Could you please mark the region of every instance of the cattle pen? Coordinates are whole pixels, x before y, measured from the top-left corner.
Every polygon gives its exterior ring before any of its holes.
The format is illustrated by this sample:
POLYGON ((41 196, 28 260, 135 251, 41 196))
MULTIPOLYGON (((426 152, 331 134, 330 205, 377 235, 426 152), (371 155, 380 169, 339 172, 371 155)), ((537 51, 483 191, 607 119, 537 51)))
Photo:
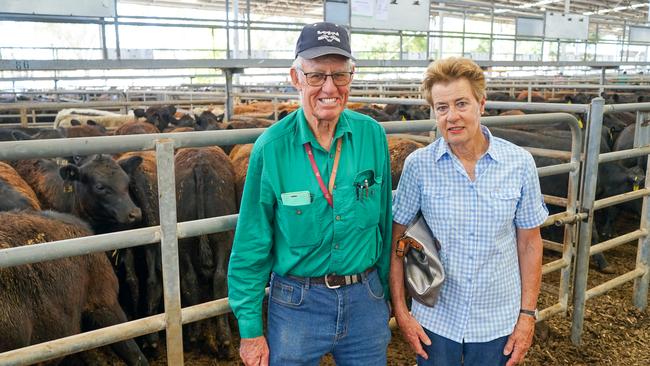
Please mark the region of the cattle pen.
MULTIPOLYGON (((545 124, 561 121, 571 127, 573 142, 568 163, 538 168, 539 177, 569 172, 571 185, 567 198, 549 197, 551 201, 564 203, 566 211, 550 216, 545 225, 566 225, 565 240, 561 248, 563 258, 544 265, 543 274, 558 270, 562 272, 557 303, 541 311, 540 321, 557 314, 565 314, 569 305, 573 304, 572 325, 572 342, 580 343, 584 312, 588 300, 628 281, 635 281, 633 302, 640 309, 647 307, 650 243, 648 236, 647 197, 650 192, 647 186, 622 195, 595 201, 595 192, 598 163, 650 154, 650 147, 639 147, 634 149, 604 154, 599 154, 597 147, 600 143, 603 115, 608 112, 625 110, 637 112, 637 138, 634 146, 644 146, 648 141, 646 110, 650 111, 650 103, 603 106, 603 99, 596 99, 589 105, 526 105, 527 109, 534 108, 545 111, 557 108, 564 112, 587 113, 589 117, 583 146, 582 132, 575 117, 566 113, 555 113, 518 116, 484 117, 481 122, 488 126, 506 126, 520 123, 533 124, 545 124), (622 202, 637 199, 643 197, 643 212, 638 230, 591 247, 591 225, 595 211, 622 202), (590 256, 632 240, 639 240, 636 266, 634 270, 591 289, 586 289, 587 269, 590 256), (578 234, 576 242, 572 242, 576 225, 578 234)), ((160 226, 126 231, 8 249, 0 251, 0 268, 160 242, 163 262, 164 313, 149 317, 0 354, 0 364, 27 365, 166 329, 168 364, 183 365, 183 348, 181 325, 229 312, 227 298, 181 309, 178 258, 178 239, 234 229, 236 225, 236 215, 178 223, 176 219, 176 207, 174 195, 173 153, 175 148, 233 144, 253 142, 263 129, 234 131, 206 131, 199 133, 169 133, 157 135, 114 136, 40 141, 0 142, 0 159, 6 160, 134 151, 155 150, 157 155, 160 209, 160 226)), ((435 128, 432 120, 382 123, 388 134, 427 132, 435 128)), ((524 103, 493 103, 504 108, 522 108, 524 103)), ((557 152, 531 148, 533 154, 557 156, 557 152)))
MULTIPOLYGON (((405 187, 401 171, 445 133, 421 86, 433 61, 467 57, 482 69, 486 102, 477 118, 500 143, 517 145, 533 155, 543 200, 550 214, 540 229, 543 247, 537 321, 523 366, 650 366, 650 315, 649 300, 650 263, 650 0, 401 0, 0 0, 0 183, 0 365, 135 366, 239 366, 240 335, 247 333, 229 306, 239 302, 227 292, 230 255, 242 255, 241 240, 233 246, 249 164, 257 168, 253 144, 262 133, 301 107, 307 117, 311 105, 300 87, 303 74, 324 74, 325 84, 342 70, 313 70, 297 56, 303 28, 329 21, 349 35, 349 82, 339 94, 351 116, 361 112, 385 128, 390 165, 377 181, 405 187)), ((468 338, 476 318, 482 327, 495 321, 507 306, 491 312, 478 310, 493 284, 506 285, 504 261, 516 255, 498 237, 489 249, 476 230, 462 230, 490 204, 488 225, 493 226, 501 206, 512 205, 517 192, 511 179, 485 190, 500 161, 488 151, 477 167, 472 196, 457 195, 463 186, 428 186, 422 191, 444 236, 442 260, 450 269, 446 293, 458 283, 468 295, 465 307, 442 297, 470 319, 466 324, 452 324, 468 338), (458 243, 480 254, 452 257, 458 243), (460 202, 451 212, 437 207, 443 201, 460 202), (472 266, 474 273, 456 277, 456 268, 472 266)), ((292 245, 292 257, 274 255, 276 268, 305 254, 332 258, 328 272, 336 272, 336 257, 352 248, 362 249, 355 240, 358 217, 375 209, 361 200, 358 184, 355 202, 346 199, 339 207, 345 212, 332 216, 332 248, 327 253, 327 243, 292 245)), ((266 212, 274 211, 274 235, 327 237, 331 234, 313 214, 316 205, 297 209, 289 219, 279 192, 266 212), (283 222, 300 223, 300 235, 283 229, 283 222)), ((413 366, 417 361, 402 324, 391 318, 387 366, 413 366)), ((277 186, 312 184, 312 198, 320 198, 316 181, 295 180, 295 174, 306 161, 297 156, 277 186)), ((262 301, 262 332, 268 335, 266 309, 277 296, 273 286, 262 301)), ((345 173, 339 175, 339 198, 350 190, 345 173)), ((333 103, 329 90, 321 88, 316 103, 333 103)), ((334 366, 335 350, 320 358, 320 366, 334 366)), ((461 115, 458 136, 463 138, 468 119, 461 115)), ((361 139, 346 147, 380 146, 361 139)), ((357 168, 373 159, 358 159, 357 168)), ((314 331, 324 327, 313 320, 314 331)), ((297 276, 297 266, 286 273, 297 276)))

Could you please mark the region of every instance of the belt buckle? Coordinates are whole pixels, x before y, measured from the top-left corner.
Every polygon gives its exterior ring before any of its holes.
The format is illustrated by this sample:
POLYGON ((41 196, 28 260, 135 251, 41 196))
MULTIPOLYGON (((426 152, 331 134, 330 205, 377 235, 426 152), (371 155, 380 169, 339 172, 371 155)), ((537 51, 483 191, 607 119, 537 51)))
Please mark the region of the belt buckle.
POLYGON ((338 285, 333 286, 329 284, 328 279, 329 274, 326 274, 324 277, 324 281, 326 285, 327 288, 332 289, 336 289, 341 287, 342 286, 338 285))

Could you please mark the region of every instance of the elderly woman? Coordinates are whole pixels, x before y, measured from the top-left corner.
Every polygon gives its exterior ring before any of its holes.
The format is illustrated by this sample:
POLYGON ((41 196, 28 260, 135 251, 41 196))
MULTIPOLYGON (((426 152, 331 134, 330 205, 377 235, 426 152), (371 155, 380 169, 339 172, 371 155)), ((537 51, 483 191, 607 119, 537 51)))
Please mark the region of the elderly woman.
POLYGON ((471 59, 449 58, 435 61, 428 67, 421 88, 424 96, 435 112, 438 132, 441 138, 411 154, 406 160, 393 205, 393 253, 391 259, 390 281, 394 311, 400 329, 418 356, 418 365, 514 365, 522 361, 532 342, 537 313, 536 305, 541 283, 542 246, 539 226, 547 219, 548 212, 543 202, 533 158, 527 151, 493 135, 479 121, 485 107, 485 80, 482 70, 471 59), (437 303, 431 308, 414 301, 410 314, 405 301, 403 261, 395 255, 396 243, 420 210, 441 245, 440 256, 447 275, 437 303))

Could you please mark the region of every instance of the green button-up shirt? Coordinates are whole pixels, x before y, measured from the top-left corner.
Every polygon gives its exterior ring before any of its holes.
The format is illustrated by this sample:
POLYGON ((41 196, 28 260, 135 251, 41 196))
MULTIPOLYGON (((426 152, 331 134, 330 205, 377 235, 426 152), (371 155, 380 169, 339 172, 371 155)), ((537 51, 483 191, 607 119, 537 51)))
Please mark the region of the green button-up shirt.
POLYGON ((263 335, 262 318, 262 302, 271 271, 283 276, 315 277, 330 274, 346 275, 359 273, 374 266, 378 271, 388 298, 388 276, 391 240, 392 202, 389 154, 384 128, 370 117, 345 109, 337 124, 330 151, 322 148, 309 128, 302 109, 298 109, 266 130, 256 142, 251 154, 228 273, 229 303, 239 322, 241 338, 251 338, 263 335), (329 206, 319 186, 303 144, 311 143, 315 160, 325 185, 328 185, 338 139, 342 139, 342 149, 333 192, 333 208, 329 206), (282 193, 309 191, 306 201, 283 202, 282 193))

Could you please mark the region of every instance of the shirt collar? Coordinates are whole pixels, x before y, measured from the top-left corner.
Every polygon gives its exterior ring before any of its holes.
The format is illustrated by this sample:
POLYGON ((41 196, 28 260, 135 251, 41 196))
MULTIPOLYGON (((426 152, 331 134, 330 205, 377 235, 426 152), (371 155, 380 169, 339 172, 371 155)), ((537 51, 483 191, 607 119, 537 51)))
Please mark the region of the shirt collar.
MULTIPOLYGON (((502 157, 498 150, 494 147, 492 134, 486 126, 480 125, 481 131, 488 141, 488 148, 486 152, 483 156, 487 155, 491 158, 496 161, 500 161, 502 157)), ((452 152, 447 142, 441 137, 441 142, 438 148, 434 152, 434 157, 436 162, 440 160, 445 155, 451 156, 452 152)))
MULTIPOLYGON (((304 115, 304 111, 301 107, 297 112, 297 136, 298 140, 301 145, 308 142, 312 144, 315 147, 321 147, 310 128, 304 115)), ((336 141, 336 139, 342 137, 346 133, 352 133, 347 116, 346 109, 341 113, 334 132, 334 137, 332 142, 336 141)))

